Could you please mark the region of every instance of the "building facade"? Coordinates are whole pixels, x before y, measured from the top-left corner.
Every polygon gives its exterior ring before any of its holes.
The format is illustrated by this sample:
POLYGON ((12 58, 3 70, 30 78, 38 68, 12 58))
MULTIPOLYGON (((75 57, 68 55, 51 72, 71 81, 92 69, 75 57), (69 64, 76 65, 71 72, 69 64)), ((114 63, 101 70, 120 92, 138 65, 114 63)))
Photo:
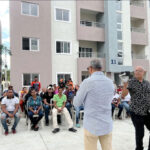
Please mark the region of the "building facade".
POLYGON ((148 28, 149 22, 148 17, 149 13, 149 3, 143 0, 139 1, 132 0, 130 1, 123 1, 117 0, 111 1, 107 0, 91 1, 87 0, 57 1, 33 1, 25 0, 23 1, 20 0, 16 1, 10 1, 10 46, 12 51, 11 62, 11 82, 18 91, 24 86, 29 86, 34 77, 37 76, 41 82, 43 87, 45 87, 51 83, 53 84, 58 82, 61 77, 67 80, 71 77, 75 84, 80 84, 84 78, 88 76, 87 68, 89 65, 91 60, 96 58, 101 60, 104 73, 118 84, 120 83, 119 78, 119 74, 125 71, 132 72, 136 65, 142 65, 146 70, 146 78, 150 80, 149 67, 149 49, 148 28))
MULTIPOLYGON (((0 52, 0 93, 1 95, 2 83, 2 57, 1 53, 3 52, 0 52)), ((2 33, 1 20, 0 23, 0 47, 2 44, 2 33)))

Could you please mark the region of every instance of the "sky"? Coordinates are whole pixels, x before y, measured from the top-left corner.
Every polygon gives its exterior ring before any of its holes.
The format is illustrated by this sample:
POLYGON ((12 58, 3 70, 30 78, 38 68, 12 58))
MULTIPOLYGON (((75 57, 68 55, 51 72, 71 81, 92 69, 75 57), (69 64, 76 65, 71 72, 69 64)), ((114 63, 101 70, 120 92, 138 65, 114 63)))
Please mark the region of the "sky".
POLYGON ((9 34, 9 2, 5 0, 4 2, 4 0, 0 0, 0 18, 2 26, 2 43, 9 48, 9 39, 10 41, 9 34))
MULTIPOLYGON (((10 35, 9 37, 10 31, 9 33, 10 29, 9 14, 9 1, 5 0, 0 0, 0 18, 2 29, 2 44, 8 48, 9 50, 10 46, 10 35)), ((11 57, 7 56, 6 61, 9 69, 10 65, 10 58, 11 57)), ((2 56, 3 61, 5 62, 5 58, 6 57, 2 56)))

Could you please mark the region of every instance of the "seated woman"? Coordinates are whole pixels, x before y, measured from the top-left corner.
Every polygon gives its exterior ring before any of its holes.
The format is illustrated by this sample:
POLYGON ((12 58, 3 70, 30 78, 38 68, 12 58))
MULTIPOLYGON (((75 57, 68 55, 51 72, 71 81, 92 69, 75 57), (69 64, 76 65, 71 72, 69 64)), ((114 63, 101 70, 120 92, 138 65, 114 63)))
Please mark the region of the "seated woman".
POLYGON ((42 108, 42 100, 40 96, 37 96, 37 93, 35 89, 31 89, 31 96, 28 101, 28 105, 29 109, 28 115, 31 121, 32 125, 31 129, 35 131, 38 131, 39 127, 38 126, 38 122, 42 119, 43 115, 42 108))

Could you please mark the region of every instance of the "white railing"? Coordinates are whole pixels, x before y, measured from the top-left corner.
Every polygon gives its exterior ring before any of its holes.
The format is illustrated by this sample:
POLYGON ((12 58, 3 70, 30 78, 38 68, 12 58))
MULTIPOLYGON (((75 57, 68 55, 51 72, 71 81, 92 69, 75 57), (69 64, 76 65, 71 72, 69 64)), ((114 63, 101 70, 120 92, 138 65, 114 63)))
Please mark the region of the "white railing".
POLYGON ((144 7, 144 1, 140 0, 131 0, 130 4, 135 6, 144 7))
POLYGON ((144 55, 146 56, 140 56, 132 55, 132 59, 142 59, 147 60, 148 58, 148 56, 144 55))
POLYGON ((131 31, 136 32, 138 32, 145 33, 145 29, 144 28, 132 27, 131 26, 131 31))
POLYGON ((103 53, 103 55, 98 53, 99 52, 79 52, 79 57, 82 58, 95 58, 93 57, 98 58, 104 58, 105 57, 103 53))
POLYGON ((81 19, 80 24, 84 26, 93 27, 104 28, 106 26, 103 24, 98 22, 86 21, 82 20, 81 19))

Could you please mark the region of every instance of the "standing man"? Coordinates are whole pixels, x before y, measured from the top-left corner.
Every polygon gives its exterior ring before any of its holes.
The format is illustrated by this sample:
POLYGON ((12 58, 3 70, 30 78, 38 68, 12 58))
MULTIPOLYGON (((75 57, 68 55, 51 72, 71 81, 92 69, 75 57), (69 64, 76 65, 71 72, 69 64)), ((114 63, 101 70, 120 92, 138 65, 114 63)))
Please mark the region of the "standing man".
POLYGON ((72 119, 72 112, 71 112, 73 97, 74 99, 75 91, 73 89, 72 84, 69 84, 68 89, 66 90, 64 94, 65 94, 67 98, 66 107, 69 112, 69 113, 72 119))
MULTIPOLYGON (((134 150, 144 150, 143 144, 144 130, 144 124, 150 131, 150 113, 148 116, 148 110, 150 110, 150 84, 148 81, 144 80, 144 74, 145 72, 143 67, 139 66, 137 66, 134 73, 134 78, 130 79, 128 83, 124 83, 124 85, 122 95, 124 97, 128 94, 128 90, 131 96, 130 113, 133 124, 135 128, 136 147, 136 149, 134 150)), ((150 150, 150 139, 149 142, 148 150, 150 150)))
POLYGON ((32 87, 38 92, 39 92, 41 88, 41 84, 38 80, 38 77, 36 76, 35 75, 34 80, 31 84, 32 87))
POLYGON ((84 128, 84 142, 85 150, 97 150, 97 141, 99 140, 101 144, 102 150, 112 150, 112 123, 111 110, 111 106, 112 98, 114 94, 114 86, 112 81, 105 76, 101 70, 102 68, 100 61, 96 59, 97 60, 92 60, 89 67, 87 68, 91 76, 83 81, 81 85, 73 102, 74 106, 77 107, 81 106, 83 103, 84 109, 84 124, 83 122, 84 128))

